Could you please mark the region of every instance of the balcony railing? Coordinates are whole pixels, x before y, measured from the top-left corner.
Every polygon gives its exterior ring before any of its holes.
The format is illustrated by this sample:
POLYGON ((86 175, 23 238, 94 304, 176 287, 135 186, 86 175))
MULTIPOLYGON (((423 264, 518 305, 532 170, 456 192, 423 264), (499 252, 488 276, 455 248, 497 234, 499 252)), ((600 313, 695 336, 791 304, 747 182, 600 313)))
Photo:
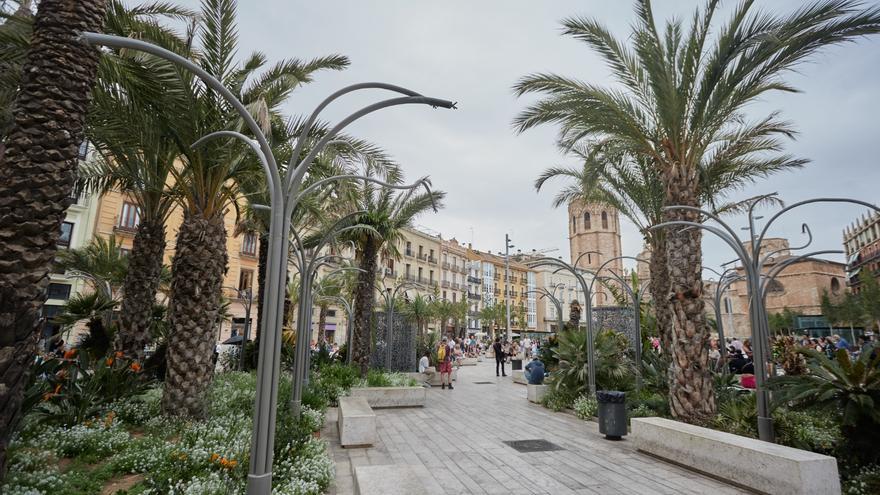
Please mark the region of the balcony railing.
POLYGON ((468 275, 467 280, 469 283, 480 284, 481 282, 481 280, 477 277, 469 276, 468 275))
POLYGON ((415 282, 417 280, 416 276, 410 273, 406 273, 404 277, 406 281, 411 281, 415 282))
POLYGON ((404 252, 404 255, 408 257, 413 257, 415 256, 412 250, 408 249, 407 248, 404 252))
MULTIPOLYGON (((450 265, 451 266, 449 262, 443 262, 442 265, 443 268, 446 269, 450 269, 450 265)), ((454 267, 453 268, 454 270, 454 267)))
POLYGON ((437 264, 437 258, 436 258, 432 256, 428 256, 427 259, 428 262, 432 264, 437 264))
POLYGON ((468 293, 467 295, 468 299, 475 300, 480 300, 481 298, 482 297, 478 294, 474 293, 468 293))
POLYGON ((444 288, 449 288, 451 284, 450 283, 449 281, 445 280, 443 282, 442 280, 441 286, 444 288))

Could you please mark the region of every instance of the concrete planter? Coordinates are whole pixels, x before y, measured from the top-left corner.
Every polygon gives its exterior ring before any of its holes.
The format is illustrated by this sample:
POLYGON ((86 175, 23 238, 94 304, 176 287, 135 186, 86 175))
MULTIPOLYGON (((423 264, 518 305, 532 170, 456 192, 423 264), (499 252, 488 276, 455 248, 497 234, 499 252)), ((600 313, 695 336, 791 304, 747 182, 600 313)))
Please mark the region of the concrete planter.
POLYGON ((363 388, 351 388, 351 396, 364 398, 372 408, 424 407, 426 399, 426 389, 423 387, 363 387, 363 388))
POLYGON ((463 358, 459 361, 460 366, 473 366, 477 365, 478 361, 478 358, 463 358))
POLYGON ((631 420, 632 431, 630 437, 638 450, 760 493, 779 495, 839 495, 841 491, 836 459, 823 455, 662 418, 635 418, 631 420))

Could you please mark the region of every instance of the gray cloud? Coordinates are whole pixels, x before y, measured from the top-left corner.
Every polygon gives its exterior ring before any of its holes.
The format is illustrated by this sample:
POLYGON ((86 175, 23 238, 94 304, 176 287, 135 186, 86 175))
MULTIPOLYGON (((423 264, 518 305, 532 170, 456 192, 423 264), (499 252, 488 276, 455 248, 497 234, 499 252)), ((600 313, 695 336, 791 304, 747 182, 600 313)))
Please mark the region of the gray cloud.
MULTIPOLYGON (((582 43, 560 36, 559 20, 572 14, 601 18, 619 37, 627 37, 633 17, 631 1, 485 1, 451 0, 440 2, 394 0, 330 1, 239 1, 239 28, 243 55, 253 50, 265 51, 271 61, 286 57, 307 58, 337 52, 351 57, 353 64, 348 71, 318 75, 315 82, 296 93, 286 108, 291 114, 308 113, 325 95, 349 83, 376 80, 400 84, 424 93, 459 101, 459 111, 398 108, 373 115, 351 127, 351 132, 386 147, 405 167, 409 177, 431 175, 435 186, 448 192, 447 207, 438 214, 421 217, 417 223, 465 241, 472 241, 482 249, 499 250, 508 231, 522 249, 557 247, 567 258, 568 246, 565 212, 551 208, 552 188, 536 195, 532 183, 539 172, 548 165, 573 162, 559 155, 554 146, 555 129, 547 127, 516 136, 509 122, 530 100, 513 98, 510 88, 519 77, 535 71, 552 71, 598 83, 609 83, 608 70, 582 43)), ((788 203, 819 195, 848 196, 875 202, 880 175, 876 162, 880 100, 876 95, 880 78, 880 52, 876 38, 832 48, 805 65, 789 79, 804 92, 796 95, 774 95, 754 108, 755 116, 776 108, 796 123, 801 133, 787 151, 814 160, 804 171, 777 176, 740 191, 738 198, 777 190, 788 203)), ((797 238, 802 219, 811 221, 818 249, 841 248, 841 229, 862 211, 854 206, 813 207, 780 223, 774 234, 797 238)), ((658 20, 675 15, 686 19, 701 2, 655 1, 658 20)), ((347 98, 327 110, 326 117, 336 120, 382 94, 347 98)), ((733 258, 728 248, 716 240, 705 240, 705 264, 715 265, 733 258)), ((641 236, 629 225, 623 231, 624 254, 636 255, 641 249, 641 236)), ((762 2, 761 7, 788 13, 803 3, 796 0, 762 2)), ((727 2, 718 19, 725 19, 735 2, 727 2)), ((745 219, 732 219, 733 224, 744 225, 745 219)))

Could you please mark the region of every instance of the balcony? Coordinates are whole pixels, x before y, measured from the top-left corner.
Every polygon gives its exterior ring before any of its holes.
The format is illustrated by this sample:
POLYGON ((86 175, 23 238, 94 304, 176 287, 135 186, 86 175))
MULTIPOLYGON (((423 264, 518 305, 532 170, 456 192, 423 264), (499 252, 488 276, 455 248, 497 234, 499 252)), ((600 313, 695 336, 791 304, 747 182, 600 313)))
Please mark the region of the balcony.
POLYGON ((437 258, 436 258, 432 256, 428 256, 427 258, 427 262, 432 264, 436 264, 438 263, 437 258))
POLYGON ((450 283, 449 281, 445 280, 443 282, 442 280, 441 286, 444 288, 449 288, 451 284, 450 283))
POLYGON ((384 270, 384 276, 387 277, 397 278, 398 274, 398 273, 389 268, 386 267, 384 270))
MULTIPOLYGON (((446 269, 450 269, 450 265, 451 266, 449 262, 443 262, 442 265, 443 268, 446 269)), ((454 270, 454 267, 453 268, 454 270)))
POLYGON ((407 249, 404 251, 404 255, 411 258, 415 256, 413 251, 409 249, 407 249))
POLYGON ((467 280, 468 283, 479 284, 481 283, 481 280, 477 277, 469 276, 468 275, 467 280))
POLYGON ((458 271, 463 274, 467 274, 468 272, 468 268, 463 264, 458 267, 458 271))
POLYGON ((477 301, 481 299, 481 296, 478 294, 469 292, 467 295, 468 299, 473 300, 477 300, 477 301))
POLYGON ((410 273, 406 273, 404 276, 405 280, 414 282, 418 280, 417 279, 416 276, 410 273))
POLYGON ((497 281, 500 279, 500 275, 497 273, 496 273, 493 275, 493 279, 497 281))

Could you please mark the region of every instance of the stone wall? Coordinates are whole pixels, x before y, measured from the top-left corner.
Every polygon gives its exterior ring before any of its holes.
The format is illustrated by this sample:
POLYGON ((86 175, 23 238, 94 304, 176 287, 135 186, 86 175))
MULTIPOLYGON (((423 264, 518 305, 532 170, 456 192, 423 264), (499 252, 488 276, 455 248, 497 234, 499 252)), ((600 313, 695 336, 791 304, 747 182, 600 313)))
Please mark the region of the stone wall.
POLYGON ((636 342, 640 339, 635 335, 633 307, 609 306, 601 307, 593 308, 593 316, 594 328, 597 332, 603 330, 613 330, 626 336, 632 346, 632 342, 636 342))

